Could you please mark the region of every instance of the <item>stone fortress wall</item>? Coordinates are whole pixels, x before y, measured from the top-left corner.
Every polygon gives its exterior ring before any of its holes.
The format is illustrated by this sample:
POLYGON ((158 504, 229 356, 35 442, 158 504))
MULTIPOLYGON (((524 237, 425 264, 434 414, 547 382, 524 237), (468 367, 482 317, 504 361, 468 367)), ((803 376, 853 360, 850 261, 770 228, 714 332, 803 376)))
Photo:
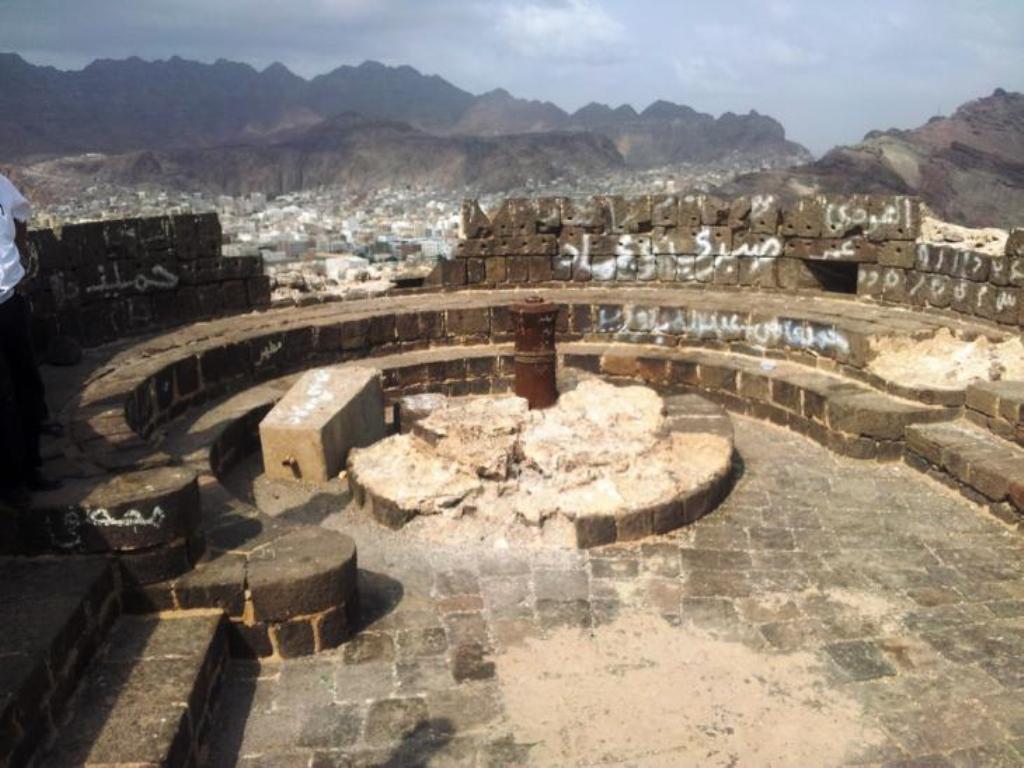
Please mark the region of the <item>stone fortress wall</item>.
POLYGON ((786 206, 770 194, 726 201, 710 196, 653 195, 630 198, 603 196, 579 202, 565 198, 508 199, 489 216, 474 199, 464 202, 462 215, 463 240, 456 260, 445 265, 440 281, 448 287, 499 287, 558 282, 611 286, 631 283, 745 288, 765 290, 842 292, 884 302, 945 309, 1008 325, 1021 323, 1021 288, 1024 284, 1024 234, 1019 230, 1009 239, 1004 257, 919 242, 923 210, 917 198, 890 196, 813 197, 786 206))
POLYGON ((120 338, 229 314, 235 314, 270 305, 270 285, 259 257, 225 258, 221 257, 221 229, 216 213, 82 223, 56 229, 30 231, 30 278, 26 284, 26 294, 32 306, 36 340, 42 350, 57 335, 72 336, 85 346, 94 346, 120 338))
MULTIPOLYGON (((850 457, 904 462, 987 507, 1004 522, 1024 530, 1024 374, 968 378, 951 387, 884 376, 873 368, 877 344, 954 333, 961 339, 1017 340, 1024 273, 1024 230, 1014 230, 1001 257, 937 247, 921 242, 922 206, 911 198, 806 199, 790 207, 766 197, 726 202, 707 197, 658 196, 626 199, 507 201, 490 216, 468 201, 458 257, 439 264, 427 290, 399 290, 373 299, 282 307, 234 317, 270 303, 258 260, 221 259, 216 217, 192 216, 80 225, 31 234, 34 277, 27 285, 41 339, 68 333, 90 346, 136 334, 138 338, 86 352, 82 364, 63 369, 62 390, 73 394, 57 415, 67 434, 59 449, 78 473, 60 491, 35 497, 32 511, 0 525, 0 545, 17 543, 16 553, 74 556, 75 563, 104 565, 94 599, 93 633, 80 633, 75 619, 47 630, 54 653, 27 660, 8 697, 18 714, 0 713, 0 764, 44 742, 69 705, 67 695, 118 614, 207 610, 222 630, 219 656, 287 658, 322 652, 361 632, 380 605, 361 600, 355 543, 348 535, 303 521, 269 516, 225 482, 233 467, 258 448, 257 425, 302 371, 319 366, 371 366, 382 371, 383 397, 390 406, 406 395, 433 392, 457 395, 509 392, 514 370, 512 307, 533 292, 561 307, 555 323, 561 363, 618 380, 640 381, 672 395, 698 394, 735 413, 778 424, 850 457), (64 638, 81 636, 86 647, 69 650, 64 638), (35 713, 43 695, 48 714, 35 713)), ((688 521, 686 504, 656 513, 647 509, 587 528, 580 546, 597 546, 666 532, 688 521)))

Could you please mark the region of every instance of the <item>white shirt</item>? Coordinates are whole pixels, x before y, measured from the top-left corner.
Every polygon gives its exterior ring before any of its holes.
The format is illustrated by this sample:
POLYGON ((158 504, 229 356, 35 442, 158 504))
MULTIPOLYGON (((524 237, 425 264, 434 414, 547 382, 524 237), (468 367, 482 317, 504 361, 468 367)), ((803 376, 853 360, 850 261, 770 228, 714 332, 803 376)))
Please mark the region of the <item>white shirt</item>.
POLYGON ((16 232, 15 221, 27 222, 31 212, 29 204, 8 178, 0 174, 0 304, 6 302, 14 293, 15 288, 25 275, 18 249, 15 242, 16 232))

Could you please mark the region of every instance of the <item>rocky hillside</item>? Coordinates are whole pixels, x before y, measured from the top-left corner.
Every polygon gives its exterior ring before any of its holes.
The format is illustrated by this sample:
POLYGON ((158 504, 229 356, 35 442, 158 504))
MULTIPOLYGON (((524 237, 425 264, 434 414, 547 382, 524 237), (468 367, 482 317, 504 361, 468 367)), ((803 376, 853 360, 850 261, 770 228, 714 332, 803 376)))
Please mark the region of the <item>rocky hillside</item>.
POLYGON ((996 90, 991 96, 965 103, 951 117, 937 117, 915 130, 873 131, 859 144, 834 149, 815 162, 797 167, 742 176, 719 190, 724 194, 771 192, 791 197, 814 192, 833 193, 877 192, 920 195, 941 218, 966 225, 1007 227, 1020 224, 1024 213, 1024 94, 996 90))
POLYGON ((348 113, 304 129, 296 129, 263 141, 208 148, 149 150, 111 155, 87 155, 42 161, 22 168, 22 180, 38 199, 61 199, 92 183, 143 187, 148 186, 238 195, 259 192, 275 194, 322 186, 342 185, 357 191, 388 186, 430 184, 449 188, 471 186, 482 192, 495 192, 526 183, 529 178, 541 182, 582 173, 603 173, 623 166, 623 159, 610 141, 595 134, 558 132, 497 137, 436 136, 399 122, 374 120, 348 113))
POLYGON ((515 134, 573 131, 592 133, 610 138, 628 164, 641 167, 713 160, 738 155, 810 159, 802 147, 787 141, 780 123, 755 113, 714 117, 669 102, 657 102, 638 114, 630 106, 616 109, 594 104, 571 115, 552 103, 522 100, 500 89, 476 97, 437 76, 426 76, 408 66, 390 67, 374 62, 342 67, 307 81, 277 63, 260 72, 248 65, 221 60, 210 65, 175 58, 150 63, 137 58, 97 61, 78 72, 31 65, 16 54, 0 54, 0 81, 4 82, 5 108, 0 116, 0 161, 12 162, 90 152, 117 154, 139 150, 189 150, 233 144, 278 143, 282 134, 293 134, 344 113, 357 113, 373 120, 401 122, 436 136, 494 137, 515 134))

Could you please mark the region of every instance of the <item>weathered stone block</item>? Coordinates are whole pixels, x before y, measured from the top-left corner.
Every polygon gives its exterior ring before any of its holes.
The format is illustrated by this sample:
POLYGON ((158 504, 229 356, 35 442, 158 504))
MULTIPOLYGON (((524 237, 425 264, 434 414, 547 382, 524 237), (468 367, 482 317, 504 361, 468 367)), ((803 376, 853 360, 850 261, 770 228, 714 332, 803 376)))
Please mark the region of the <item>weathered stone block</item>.
POLYGON ((781 205, 775 195, 754 195, 751 199, 751 207, 749 228, 752 233, 757 233, 773 235, 777 233, 782 215, 781 205))
POLYGON ((693 256, 676 256, 676 279, 681 282, 692 282, 696 280, 696 258, 693 256))
POLYGON ((679 200, 676 195, 664 194, 651 196, 651 222, 653 227, 674 227, 678 226, 679 218, 679 200))
POLYGON ((824 212, 820 201, 816 199, 802 199, 794 206, 785 210, 783 214, 782 233, 788 237, 815 238, 821 237, 824 212))
POLYGON ((491 224, 495 237, 516 237, 529 236, 537 234, 537 221, 538 213, 535 201, 525 198, 509 198, 502 203, 498 210, 491 218, 491 224))
POLYGON ((602 207, 596 199, 575 200, 564 197, 561 201, 561 219, 563 230, 567 227, 575 227, 587 232, 597 232, 602 231, 605 225, 605 217, 602 207))
MULTIPOLYGON (((900 240, 891 240, 878 244, 875 249, 878 263, 883 266, 910 269, 914 267, 917 259, 917 250, 913 242, 900 240)), ((870 247, 870 243, 862 241, 865 245, 870 247)))
POLYGON ((858 273, 857 294, 860 296, 867 296, 877 298, 881 296, 882 292, 882 269, 876 265, 869 265, 861 264, 858 268, 858 273))
POLYGON ((882 296, 884 300, 899 303, 904 303, 907 299, 907 293, 908 283, 906 270, 894 268, 885 268, 882 274, 882 296))
POLYGON ((1024 228, 1019 227, 1010 230, 1009 236, 1005 248, 1005 255, 1012 258, 1024 258, 1024 228))
POLYGON ((485 260, 480 258, 467 259, 467 285, 478 285, 484 282, 486 277, 485 260))
POLYGON ((777 279, 779 287, 788 290, 812 289, 820 287, 820 283, 803 261, 798 259, 782 258, 776 260, 777 266, 777 279))
POLYGON ((952 284, 952 292, 951 296, 950 307, 956 311, 963 313, 969 314, 973 313, 977 304, 978 284, 968 280, 955 280, 952 284))
POLYGON ((719 256, 715 258, 713 282, 717 285, 739 285, 739 261, 736 257, 728 256, 719 256))
POLYGON ((343 467, 351 448, 370 445, 385 435, 384 402, 380 371, 368 368, 325 368, 307 372, 261 422, 259 428, 266 474, 272 478, 324 482, 335 477, 343 467))
POLYGON ((866 233, 869 239, 875 241, 900 240, 914 241, 919 237, 921 224, 920 201, 916 198, 901 196, 889 197, 873 196, 869 200, 866 233))
POLYGON ((758 258, 740 258, 739 263, 739 284, 746 286, 765 288, 773 288, 777 287, 776 270, 777 259, 770 257, 760 257, 758 258))
POLYGON ((553 277, 551 256, 529 256, 529 281, 533 283, 550 282, 553 277))
POLYGON ((952 282, 950 278, 944 275, 936 275, 927 276, 926 287, 926 300, 929 305, 937 307, 948 307, 952 298, 952 282))
POLYGON ((529 281, 529 268, 530 266, 529 257, 525 256, 510 256, 507 260, 507 276, 508 282, 515 284, 521 284, 529 281))
POLYGON ((562 224, 561 219, 562 198, 556 197, 542 197, 537 200, 537 229, 538 233, 556 235, 559 233, 562 224))
POLYGON ((711 227, 727 227, 729 222, 730 206, 730 202, 711 195, 704 195, 699 198, 700 214, 700 222, 702 226, 711 227))

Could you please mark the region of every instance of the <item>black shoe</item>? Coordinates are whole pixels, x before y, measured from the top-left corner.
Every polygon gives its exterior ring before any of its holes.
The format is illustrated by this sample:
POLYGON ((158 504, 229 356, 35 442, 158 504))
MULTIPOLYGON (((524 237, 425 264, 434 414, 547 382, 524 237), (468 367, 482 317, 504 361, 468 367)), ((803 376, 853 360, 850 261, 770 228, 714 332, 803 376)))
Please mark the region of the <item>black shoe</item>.
POLYGON ((37 469, 32 472, 26 485, 28 490, 38 492, 54 491, 63 487, 63 483, 59 480, 48 477, 42 473, 37 469))
POLYGON ((28 489, 24 486, 19 486, 8 488, 0 488, 0 506, 6 506, 18 511, 25 511, 31 508, 31 495, 28 489))

